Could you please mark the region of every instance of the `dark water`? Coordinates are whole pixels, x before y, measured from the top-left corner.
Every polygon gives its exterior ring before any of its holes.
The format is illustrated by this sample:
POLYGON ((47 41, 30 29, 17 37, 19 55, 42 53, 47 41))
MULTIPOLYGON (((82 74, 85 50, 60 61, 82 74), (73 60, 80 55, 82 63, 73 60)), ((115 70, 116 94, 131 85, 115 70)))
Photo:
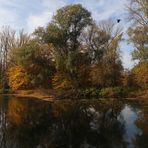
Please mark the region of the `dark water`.
POLYGON ((148 148, 148 102, 126 101, 113 100, 89 101, 66 101, 47 102, 34 99, 21 98, 9 97, 0 97, 0 148, 148 148))

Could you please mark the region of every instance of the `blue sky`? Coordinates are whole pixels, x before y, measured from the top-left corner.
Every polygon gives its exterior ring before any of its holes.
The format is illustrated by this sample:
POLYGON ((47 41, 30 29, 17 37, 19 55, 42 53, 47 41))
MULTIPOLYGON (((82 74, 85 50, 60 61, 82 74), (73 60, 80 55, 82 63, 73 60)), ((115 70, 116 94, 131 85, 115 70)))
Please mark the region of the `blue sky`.
MULTIPOLYGON (((73 3, 80 3, 92 13, 92 16, 96 21, 100 21, 112 18, 115 22, 117 18, 121 18, 122 20, 121 24, 124 29, 124 33, 126 37, 126 30, 128 26, 127 20, 125 19, 126 15, 125 6, 128 5, 128 0, 0 0, 0 27, 5 25, 9 25, 13 28, 17 30, 24 28, 25 30, 26 31, 31 33, 36 27, 41 26, 45 26, 51 19, 53 15, 56 11, 59 8, 65 5, 73 3)), ((121 45, 122 58, 123 64, 125 68, 131 68, 134 64, 132 60, 131 62, 131 57, 130 53, 133 49, 133 47, 128 45, 124 42, 121 45)))

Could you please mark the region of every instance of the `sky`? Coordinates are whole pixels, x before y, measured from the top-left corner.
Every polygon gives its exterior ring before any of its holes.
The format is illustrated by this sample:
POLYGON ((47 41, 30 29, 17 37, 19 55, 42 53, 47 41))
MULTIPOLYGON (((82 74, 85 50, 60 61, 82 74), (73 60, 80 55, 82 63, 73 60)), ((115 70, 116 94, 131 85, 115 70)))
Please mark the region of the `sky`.
MULTIPOLYGON (((14 29, 18 31, 19 30, 23 29, 27 32, 31 33, 33 30, 39 26, 46 26, 51 20, 57 9, 63 6, 70 4, 81 4, 91 12, 92 14, 93 19, 97 21, 98 22, 103 20, 112 19, 116 22, 118 18, 122 20, 120 24, 123 28, 123 32, 125 37, 127 36, 126 31, 129 25, 128 21, 126 19, 127 14, 126 9, 126 5, 128 5, 129 0, 0 0, 0 27, 7 25, 14 29)), ((134 63, 131 59, 131 52, 134 48, 132 46, 127 44, 125 40, 121 45, 122 60, 125 68, 131 68, 135 64, 134 63)))

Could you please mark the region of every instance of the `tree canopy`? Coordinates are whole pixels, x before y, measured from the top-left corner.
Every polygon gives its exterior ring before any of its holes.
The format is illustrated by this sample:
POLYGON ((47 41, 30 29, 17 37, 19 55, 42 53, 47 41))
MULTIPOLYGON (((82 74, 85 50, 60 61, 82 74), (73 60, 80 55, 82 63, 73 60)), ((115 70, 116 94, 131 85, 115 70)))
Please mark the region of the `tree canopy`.
POLYGON ((0 33, 0 45, 1 49, 0 66, 1 72, 0 77, 2 86, 7 86, 14 90, 18 89, 22 89, 39 88, 37 87, 67 90, 67 89, 74 90, 93 88, 101 89, 105 87, 115 87, 120 86, 124 87, 129 84, 134 84, 133 79, 139 87, 143 82, 147 87, 147 78, 146 78, 148 54, 148 35, 147 18, 148 20, 147 11, 147 2, 144 0, 131 0, 131 4, 128 9, 130 18, 135 25, 128 29, 129 41, 133 43, 135 49, 133 53, 133 59, 139 60, 139 64, 134 67, 130 72, 124 72, 121 59, 120 44, 123 39, 123 32, 121 27, 111 20, 108 20, 96 23, 92 18, 90 12, 80 4, 74 4, 65 6, 57 10, 51 21, 45 26, 36 28, 32 34, 28 34, 22 31, 18 35, 8 27, 3 29, 0 33), (138 79, 136 78, 141 77, 139 73, 144 74, 144 78, 138 79), (132 80, 129 79, 133 76, 132 80))

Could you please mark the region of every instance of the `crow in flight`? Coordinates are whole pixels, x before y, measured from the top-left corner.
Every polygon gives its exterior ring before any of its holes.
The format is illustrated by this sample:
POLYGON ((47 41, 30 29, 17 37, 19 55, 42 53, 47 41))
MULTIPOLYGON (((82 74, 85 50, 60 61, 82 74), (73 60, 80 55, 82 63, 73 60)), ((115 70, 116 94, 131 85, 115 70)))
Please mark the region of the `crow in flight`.
POLYGON ((117 19, 117 23, 120 23, 121 19, 117 19))

